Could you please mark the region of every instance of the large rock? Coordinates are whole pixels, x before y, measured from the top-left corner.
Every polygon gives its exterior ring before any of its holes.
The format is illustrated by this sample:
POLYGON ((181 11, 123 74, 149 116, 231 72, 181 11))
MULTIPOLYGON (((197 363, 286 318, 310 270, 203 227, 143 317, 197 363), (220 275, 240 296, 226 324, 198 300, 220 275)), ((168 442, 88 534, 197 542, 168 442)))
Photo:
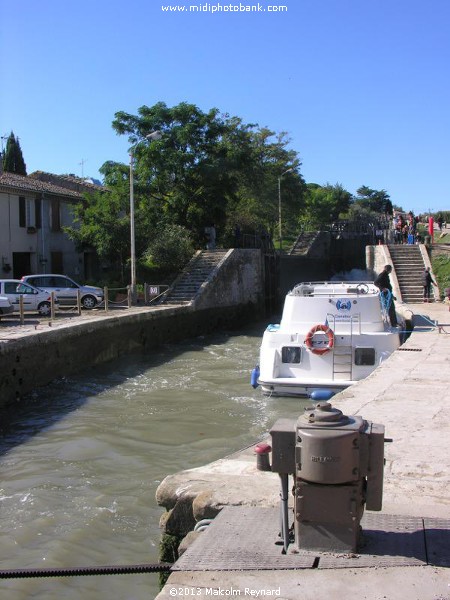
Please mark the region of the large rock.
POLYGON ((279 502, 279 476, 275 473, 257 471, 254 445, 237 453, 204 466, 180 472, 165 478, 158 487, 156 494, 157 503, 170 511, 170 515, 164 519, 162 525, 166 532, 178 535, 184 535, 186 531, 185 519, 191 524, 203 519, 214 518, 224 506, 259 506, 270 507, 277 506, 279 502), (179 527, 181 531, 175 531, 179 527))

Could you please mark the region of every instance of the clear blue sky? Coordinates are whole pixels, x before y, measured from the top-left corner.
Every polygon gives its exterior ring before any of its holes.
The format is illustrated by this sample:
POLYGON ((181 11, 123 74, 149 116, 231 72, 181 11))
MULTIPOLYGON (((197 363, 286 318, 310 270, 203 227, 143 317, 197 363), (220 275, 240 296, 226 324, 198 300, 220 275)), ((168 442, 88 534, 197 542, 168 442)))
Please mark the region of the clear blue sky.
POLYGON ((450 0, 261 0, 262 12, 212 12, 212 8, 259 4, 250 0, 210 2, 151 0, 20 0, 0 0, 0 135, 8 135, 12 129, 19 138, 29 173, 35 170, 99 177, 98 168, 107 160, 127 162, 128 139, 117 136, 110 125, 117 110, 136 114, 138 107, 164 101, 170 106, 186 100, 204 110, 214 107, 249 122, 288 132, 302 162, 301 172, 307 182, 341 184, 353 194, 362 185, 388 191, 394 204, 419 212, 450 209, 450 0), (186 12, 165 12, 161 6, 186 6, 186 12), (268 5, 284 5, 288 10, 269 13, 268 5), (192 4, 211 10, 188 12, 192 4))

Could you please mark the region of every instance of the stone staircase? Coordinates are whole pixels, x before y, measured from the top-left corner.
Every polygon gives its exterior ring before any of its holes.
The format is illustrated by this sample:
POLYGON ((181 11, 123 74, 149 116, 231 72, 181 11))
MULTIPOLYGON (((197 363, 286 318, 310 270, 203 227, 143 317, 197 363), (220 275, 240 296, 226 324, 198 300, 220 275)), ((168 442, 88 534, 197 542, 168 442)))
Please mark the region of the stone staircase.
MULTIPOLYGON (((422 276, 425 266, 420 249, 418 245, 402 244, 388 246, 396 276, 398 281, 403 302, 408 303, 419 303, 423 302, 423 293, 422 276)), ((432 295, 431 300, 435 300, 432 295)))
POLYGON ((311 232, 303 232, 298 236, 296 241, 293 246, 289 252, 289 255, 292 256, 306 255, 309 249, 314 241, 318 235, 318 231, 313 231, 311 232))
POLYGON ((214 250, 206 250, 198 252, 191 260, 174 282, 160 302, 162 304, 177 305, 190 303, 195 299, 201 288, 210 278, 229 250, 225 249, 218 249, 214 250))

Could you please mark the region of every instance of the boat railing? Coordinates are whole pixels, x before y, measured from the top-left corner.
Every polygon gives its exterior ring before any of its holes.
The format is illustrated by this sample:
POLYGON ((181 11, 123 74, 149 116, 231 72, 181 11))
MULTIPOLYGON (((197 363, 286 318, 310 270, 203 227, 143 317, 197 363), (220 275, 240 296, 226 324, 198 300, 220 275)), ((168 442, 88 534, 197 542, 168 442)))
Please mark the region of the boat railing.
POLYGON ((360 312, 349 316, 345 320, 337 319, 335 314, 331 313, 327 313, 327 320, 328 326, 332 329, 335 334, 345 333, 350 335, 350 341, 352 342, 353 335, 356 334, 361 335, 362 332, 361 327, 361 323, 362 321, 360 312), (345 325, 345 331, 339 331, 339 325, 345 325))
POLYGON ((337 282, 330 284, 330 282, 303 282, 297 285, 288 293, 295 296, 308 296, 312 297, 325 296, 341 296, 345 294, 368 295, 377 295, 379 291, 372 282, 337 282))

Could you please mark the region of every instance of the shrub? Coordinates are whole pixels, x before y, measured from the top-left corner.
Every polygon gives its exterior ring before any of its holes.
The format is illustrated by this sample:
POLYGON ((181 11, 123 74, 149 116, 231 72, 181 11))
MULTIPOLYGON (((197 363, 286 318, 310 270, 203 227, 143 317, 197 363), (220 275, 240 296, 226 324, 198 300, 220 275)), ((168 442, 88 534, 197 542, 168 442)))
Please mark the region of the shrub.
POLYGON ((194 251, 194 245, 190 233, 185 227, 178 225, 166 225, 157 231, 153 239, 144 254, 144 258, 150 263, 168 271, 182 268, 192 256, 194 251))

